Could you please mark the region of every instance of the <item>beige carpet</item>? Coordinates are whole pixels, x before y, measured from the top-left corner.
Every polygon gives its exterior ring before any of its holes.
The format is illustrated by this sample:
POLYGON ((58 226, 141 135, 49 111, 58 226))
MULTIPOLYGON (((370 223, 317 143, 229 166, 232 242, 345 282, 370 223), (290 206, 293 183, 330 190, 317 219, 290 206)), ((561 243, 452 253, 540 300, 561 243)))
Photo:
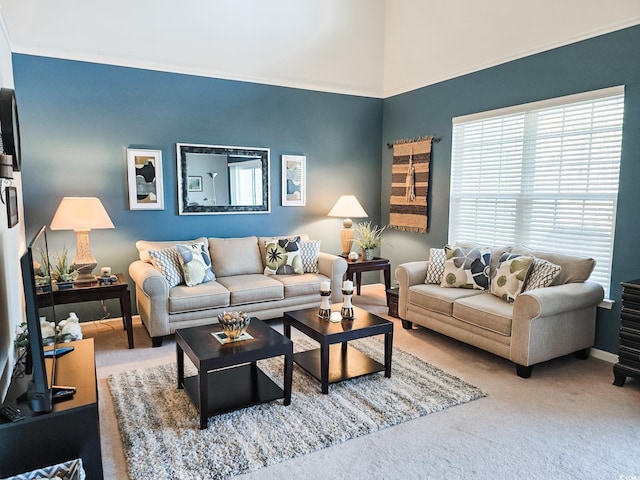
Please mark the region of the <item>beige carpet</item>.
MULTIPOLYGON (((639 445, 640 433, 640 382, 629 378, 624 388, 613 387, 612 364, 593 358, 583 361, 568 356, 536 367, 531 378, 526 380, 516 376, 514 366, 505 360, 422 328, 403 330, 399 320, 395 320, 394 344, 432 364, 478 387, 488 394, 487 398, 423 417, 238 477, 244 479, 495 479, 618 479, 622 476, 640 476, 639 445)), ((106 479, 127 479, 126 464, 106 378, 113 373, 170 362, 175 357, 175 344, 170 339, 163 347, 153 349, 145 328, 137 324, 134 330, 136 348, 129 351, 121 323, 110 322, 94 326, 85 323, 85 335, 95 337, 99 384, 102 451, 106 479)), ((378 314, 386 312, 384 290, 381 284, 363 287, 363 294, 353 302, 378 314)))

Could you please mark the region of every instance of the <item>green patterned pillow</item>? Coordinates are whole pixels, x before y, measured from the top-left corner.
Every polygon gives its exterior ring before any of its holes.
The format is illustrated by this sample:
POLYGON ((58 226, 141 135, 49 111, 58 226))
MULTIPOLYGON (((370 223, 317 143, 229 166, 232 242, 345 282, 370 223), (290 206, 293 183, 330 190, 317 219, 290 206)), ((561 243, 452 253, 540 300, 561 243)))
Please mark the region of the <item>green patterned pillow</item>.
POLYGON ((491 282, 491 293, 509 302, 513 302, 521 292, 525 280, 534 260, 534 257, 505 253, 501 257, 495 276, 491 282))
POLYGON ((279 274, 304 274, 304 269, 300 253, 300 236, 293 238, 285 238, 268 241, 265 247, 266 253, 264 274, 268 275, 279 274))
POLYGON ((482 247, 459 247, 446 245, 444 249, 445 253, 445 266, 440 287, 463 288, 485 290, 489 289, 489 273, 490 269, 491 253, 490 249, 482 247))
POLYGON ((187 286, 193 286, 215 280, 215 275, 212 269, 210 257, 206 245, 199 243, 188 245, 176 245, 176 249, 179 255, 181 266, 187 286))

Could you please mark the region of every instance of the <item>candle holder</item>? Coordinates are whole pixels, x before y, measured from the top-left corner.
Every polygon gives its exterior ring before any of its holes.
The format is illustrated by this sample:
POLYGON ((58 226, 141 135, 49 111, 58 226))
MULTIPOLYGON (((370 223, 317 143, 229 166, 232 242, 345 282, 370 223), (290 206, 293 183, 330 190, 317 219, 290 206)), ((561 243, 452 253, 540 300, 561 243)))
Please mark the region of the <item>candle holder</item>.
POLYGON ((326 291, 320 291, 321 301, 320 308, 318 314, 319 318, 328 319, 331 317, 331 306, 330 301, 331 291, 330 290, 326 291))
POLYGON ((344 320, 354 320, 354 310, 351 301, 353 293, 352 288, 351 290, 343 289, 342 292, 344 298, 343 305, 341 309, 341 315, 344 320))

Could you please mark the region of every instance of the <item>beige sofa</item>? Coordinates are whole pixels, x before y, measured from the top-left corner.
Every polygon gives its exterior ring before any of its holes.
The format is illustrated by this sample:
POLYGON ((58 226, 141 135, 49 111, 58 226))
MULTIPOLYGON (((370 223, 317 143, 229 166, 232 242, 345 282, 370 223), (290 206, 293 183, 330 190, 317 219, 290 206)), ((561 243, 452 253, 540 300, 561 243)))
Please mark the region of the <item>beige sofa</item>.
MULTIPOLYGON (((152 340, 154 347, 161 345, 164 336, 174 333, 178 329, 206 324, 217 323, 217 314, 227 310, 243 310, 263 320, 281 317, 285 311, 314 307, 320 304, 320 282, 329 280, 332 286, 341 285, 347 266, 345 258, 321 252, 317 253, 317 273, 265 275, 265 241, 275 238, 250 236, 241 238, 199 238, 194 240, 161 242, 139 241, 135 244, 139 252, 139 259, 131 263, 128 272, 135 283, 137 310, 152 340), (192 286, 181 284, 170 288, 167 279, 151 262, 150 250, 158 251, 182 244, 202 243, 207 246, 216 280, 192 286)), ((332 302, 342 302, 341 288, 332 288, 332 302)), ((308 235, 299 235, 302 241, 308 241, 308 235)))
POLYGON ((429 266, 429 261, 417 261, 399 265, 394 272, 399 283, 398 313, 404 328, 410 329, 415 323, 515 362, 518 376, 528 378, 531 374, 533 365, 562 356, 573 353, 580 358, 587 358, 594 341, 597 305, 603 300, 603 289, 598 283, 587 281, 595 265, 593 259, 530 250, 523 247, 494 248, 491 252, 490 278, 495 278, 498 259, 505 252, 541 258, 561 267, 561 271, 550 286, 526 291, 516 296, 515 301, 511 303, 487 291, 461 288, 444 288, 438 283, 426 284, 425 280, 429 266))

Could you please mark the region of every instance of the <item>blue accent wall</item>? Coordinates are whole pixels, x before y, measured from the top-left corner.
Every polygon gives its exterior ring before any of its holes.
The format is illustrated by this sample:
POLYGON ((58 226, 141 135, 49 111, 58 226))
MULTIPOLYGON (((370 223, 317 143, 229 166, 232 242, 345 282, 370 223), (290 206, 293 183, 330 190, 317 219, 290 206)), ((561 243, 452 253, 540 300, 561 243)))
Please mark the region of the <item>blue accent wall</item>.
MULTIPOLYGON (((595 347, 617 354, 621 288, 620 282, 640 277, 640 256, 636 255, 640 230, 639 198, 640 170, 640 25, 531 56, 386 99, 383 114, 382 164, 383 178, 381 189, 383 223, 388 221, 388 205, 392 152, 385 146, 396 139, 432 134, 442 139, 434 144, 431 163, 431 195, 429 231, 426 235, 387 231, 382 248, 382 256, 392 259, 394 265, 407 261, 427 258, 429 247, 441 247, 447 242, 451 143, 453 117, 618 85, 625 85, 625 113, 618 207, 616 223, 611 296, 616 302, 612 310, 599 308, 595 347)), ((574 253, 590 255, 577 245, 574 253)))

